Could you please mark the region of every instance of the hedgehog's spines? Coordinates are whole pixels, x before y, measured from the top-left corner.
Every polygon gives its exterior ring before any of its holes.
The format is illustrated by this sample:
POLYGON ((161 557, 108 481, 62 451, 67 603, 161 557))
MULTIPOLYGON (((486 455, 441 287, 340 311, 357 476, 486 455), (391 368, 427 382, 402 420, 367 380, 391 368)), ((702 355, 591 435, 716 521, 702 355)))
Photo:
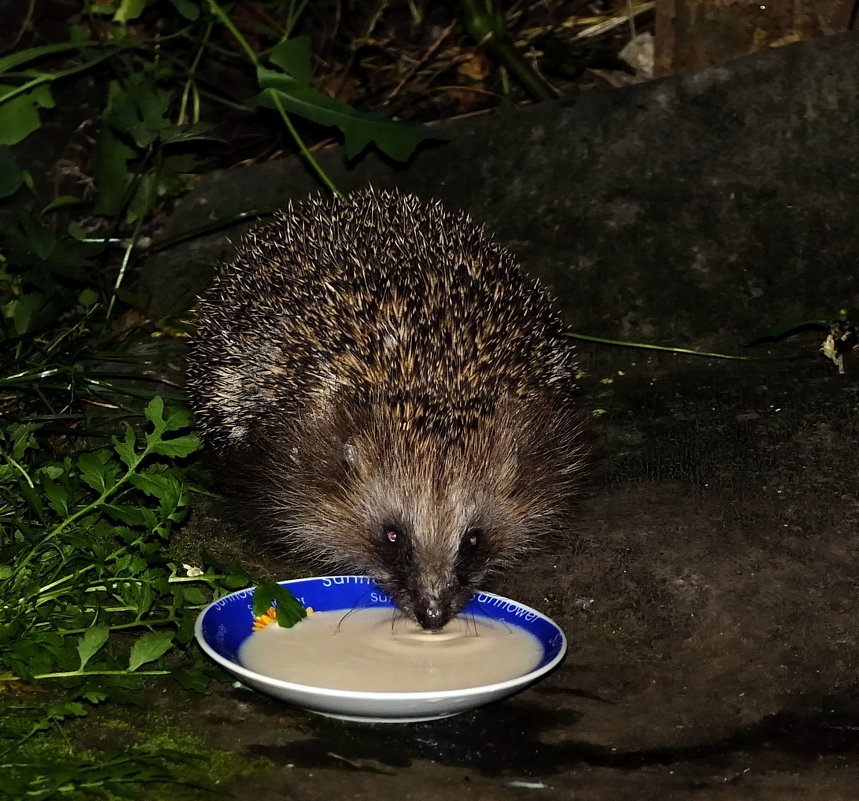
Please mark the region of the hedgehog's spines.
MULTIPOLYGON (((573 354, 558 317, 539 285, 521 274, 512 256, 466 216, 407 195, 367 190, 353 195, 347 203, 316 198, 289 208, 243 238, 236 254, 200 302, 199 327, 189 358, 189 385, 204 439, 234 465, 228 474, 237 496, 266 532, 289 540, 307 553, 343 556, 354 565, 375 573, 414 615, 419 592, 408 584, 466 586, 454 571, 462 529, 477 519, 485 532, 485 572, 507 561, 546 531, 562 527, 582 459, 577 420, 570 397, 573 386, 573 354), (398 519, 413 547, 416 574, 394 580, 376 556, 388 546, 375 539, 388 518, 398 519), (343 447, 353 442, 355 468, 347 467, 343 447)), ((450 609, 462 599, 451 589, 450 609)))

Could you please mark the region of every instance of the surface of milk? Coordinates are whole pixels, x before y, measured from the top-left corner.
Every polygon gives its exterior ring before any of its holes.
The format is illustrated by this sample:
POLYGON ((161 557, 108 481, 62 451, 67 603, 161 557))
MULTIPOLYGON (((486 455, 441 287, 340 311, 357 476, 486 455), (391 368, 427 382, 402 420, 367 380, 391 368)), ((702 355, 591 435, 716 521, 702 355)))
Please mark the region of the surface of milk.
POLYGON ((313 613, 291 628, 282 628, 274 623, 251 635, 241 646, 239 660, 242 665, 260 674, 303 685, 342 690, 378 692, 425 692, 461 689, 497 683, 521 676, 537 667, 543 653, 538 639, 522 628, 479 616, 460 615, 454 618, 441 631, 429 632, 391 607, 371 607, 356 609, 313 613))

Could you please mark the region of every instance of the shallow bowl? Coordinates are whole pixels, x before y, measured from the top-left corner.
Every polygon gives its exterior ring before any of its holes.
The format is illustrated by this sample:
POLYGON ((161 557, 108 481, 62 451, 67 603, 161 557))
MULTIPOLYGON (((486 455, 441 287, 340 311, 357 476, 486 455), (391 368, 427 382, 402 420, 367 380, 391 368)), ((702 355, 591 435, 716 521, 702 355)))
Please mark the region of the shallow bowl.
MULTIPOLYGON (((521 628, 535 636, 542 646, 542 657, 534 669, 520 676, 501 682, 463 689, 426 692, 363 692, 320 688, 281 680, 252 671, 239 663, 238 654, 243 643, 252 633, 253 618, 252 605, 254 588, 235 592, 212 603, 201 612, 195 626, 196 637, 203 651, 243 683, 257 690, 317 713, 343 719, 370 722, 414 722, 452 716, 517 693, 545 676, 563 660, 567 645, 564 633, 552 620, 534 609, 502 596, 484 592, 478 592, 461 614, 480 616, 521 628)), ((304 606, 320 611, 348 610, 358 607, 394 607, 393 601, 369 578, 362 576, 331 576, 284 581, 279 584, 288 588, 304 606)))

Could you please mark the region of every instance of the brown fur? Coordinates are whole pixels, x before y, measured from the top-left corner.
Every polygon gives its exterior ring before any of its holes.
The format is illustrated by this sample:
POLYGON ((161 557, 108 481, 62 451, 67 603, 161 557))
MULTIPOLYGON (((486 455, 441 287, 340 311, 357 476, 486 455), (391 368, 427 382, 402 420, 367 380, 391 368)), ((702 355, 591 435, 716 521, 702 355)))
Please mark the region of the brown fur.
POLYGON ((410 196, 364 191, 348 202, 311 200, 245 236, 235 256, 199 304, 199 327, 189 361, 189 384, 202 434, 223 460, 247 514, 269 534, 327 562, 371 572, 406 611, 428 628, 437 628, 456 612, 490 572, 567 524, 583 456, 572 399, 573 350, 561 335, 561 324, 540 287, 522 276, 511 256, 467 218, 410 196))

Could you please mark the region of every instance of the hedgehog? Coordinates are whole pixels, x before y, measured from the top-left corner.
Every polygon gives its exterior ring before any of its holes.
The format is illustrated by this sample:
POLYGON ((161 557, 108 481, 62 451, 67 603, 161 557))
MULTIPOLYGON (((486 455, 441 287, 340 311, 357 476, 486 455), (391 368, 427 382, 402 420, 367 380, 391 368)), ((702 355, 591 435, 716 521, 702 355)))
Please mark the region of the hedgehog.
POLYGON ((523 274, 512 255, 466 215, 406 194, 366 189, 344 200, 315 198, 290 206, 244 236, 234 255, 200 299, 188 363, 188 386, 200 435, 215 457, 230 507, 269 542, 284 543, 300 555, 372 576, 403 612, 427 630, 441 629, 495 573, 553 536, 569 532, 585 459, 580 420, 573 398, 576 359, 559 317, 542 286, 523 274))

